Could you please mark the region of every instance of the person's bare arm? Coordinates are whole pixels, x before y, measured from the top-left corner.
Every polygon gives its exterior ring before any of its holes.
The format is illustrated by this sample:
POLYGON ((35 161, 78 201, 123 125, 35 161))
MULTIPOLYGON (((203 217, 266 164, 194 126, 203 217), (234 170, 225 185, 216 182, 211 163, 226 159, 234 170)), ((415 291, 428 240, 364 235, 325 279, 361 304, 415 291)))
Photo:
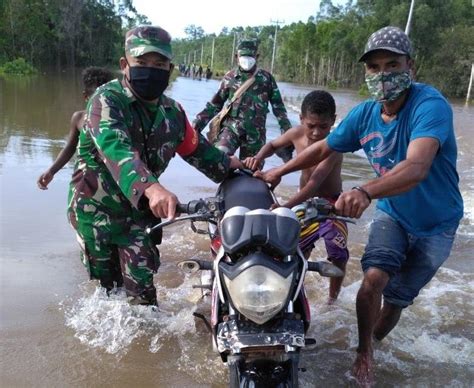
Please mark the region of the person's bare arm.
POLYGON ((397 195, 408 191, 420 183, 427 177, 433 161, 439 148, 439 143, 437 139, 425 137, 412 140, 408 146, 406 159, 397 164, 394 168, 382 176, 366 183, 361 188, 367 192, 368 196, 363 192, 355 189, 342 193, 335 205, 337 211, 346 216, 358 218, 362 215, 363 211, 370 205, 370 201, 369 197, 373 199, 397 195))
POLYGON ((319 163, 330 155, 334 151, 329 148, 326 139, 324 139, 313 144, 307 148, 296 157, 284 164, 264 172, 256 171, 255 176, 258 177, 271 184, 272 188, 278 185, 282 176, 295 171, 311 167, 319 163))
POLYGON ((337 163, 339 163, 342 156, 340 153, 334 152, 328 156, 328 157, 318 164, 318 166, 314 169, 307 182, 301 190, 289 199, 283 206, 290 208, 306 200, 315 196, 320 188, 322 183, 324 182, 334 168, 337 163))
POLYGON ((53 163, 46 171, 42 173, 38 179, 37 183, 39 188, 43 190, 46 190, 49 183, 53 180, 54 176, 73 156, 75 154, 78 142, 79 132, 79 127, 83 121, 84 111, 78 111, 73 114, 71 118, 68 140, 64 148, 61 150, 56 159, 53 163))
POLYGON ((293 144, 293 139, 298 128, 291 128, 280 136, 273 140, 265 144, 255 156, 246 158, 243 162, 246 167, 254 171, 258 169, 262 168, 264 160, 274 154, 277 149, 281 147, 287 146, 293 144))

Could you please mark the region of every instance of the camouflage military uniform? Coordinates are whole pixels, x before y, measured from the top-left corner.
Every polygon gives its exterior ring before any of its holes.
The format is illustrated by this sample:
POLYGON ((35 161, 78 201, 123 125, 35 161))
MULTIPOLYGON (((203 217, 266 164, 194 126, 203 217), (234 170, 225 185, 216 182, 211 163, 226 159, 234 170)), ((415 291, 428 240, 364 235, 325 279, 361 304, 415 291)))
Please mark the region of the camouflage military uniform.
MULTIPOLYGON (((230 111, 222 122, 221 129, 215 142, 216 146, 228 154, 233 154, 240 146, 240 159, 250 156, 254 156, 266 142, 266 117, 269 110, 268 103, 270 102, 281 129, 283 133, 290 128, 291 124, 287 117, 287 112, 282 100, 280 92, 273 76, 268 72, 262 69, 257 69, 254 82, 237 101, 233 103, 230 111)), ((251 77, 253 73, 245 72, 238 67, 226 73, 217 92, 213 97, 211 101, 207 103, 205 109, 196 116, 193 125, 198 131, 202 131, 207 124, 223 107, 226 101, 231 100, 237 90, 245 81, 251 77)), ((239 54, 250 55, 256 55, 256 46, 252 48, 239 49, 239 54)))
POLYGON ((230 161, 226 155, 210 145, 207 140, 191 127, 181 106, 173 100, 163 95, 153 104, 138 100, 122 82, 114 80, 99 88, 88 103, 84 127, 80 132, 77 163, 70 186, 68 205, 68 217, 75 230, 83 251, 83 260, 92 278, 100 279, 102 285, 110 290, 115 285, 124 285, 128 295, 146 303, 156 303, 156 294, 153 282, 153 276, 160 264, 158 251, 143 228, 155 221, 143 192, 151 185, 157 182, 175 153, 179 153, 185 160, 216 181, 223 180, 228 170, 230 161))

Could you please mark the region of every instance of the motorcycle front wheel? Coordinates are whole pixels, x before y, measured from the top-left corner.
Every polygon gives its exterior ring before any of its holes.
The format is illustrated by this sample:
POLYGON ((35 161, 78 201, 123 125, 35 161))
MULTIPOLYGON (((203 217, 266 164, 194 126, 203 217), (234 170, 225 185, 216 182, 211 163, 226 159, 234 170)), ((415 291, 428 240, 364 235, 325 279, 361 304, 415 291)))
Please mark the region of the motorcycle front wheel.
POLYGON ((247 363, 243 356, 228 356, 227 362, 229 369, 229 388, 298 388, 298 376, 299 352, 289 353, 289 360, 282 362, 269 359, 255 360, 247 363))

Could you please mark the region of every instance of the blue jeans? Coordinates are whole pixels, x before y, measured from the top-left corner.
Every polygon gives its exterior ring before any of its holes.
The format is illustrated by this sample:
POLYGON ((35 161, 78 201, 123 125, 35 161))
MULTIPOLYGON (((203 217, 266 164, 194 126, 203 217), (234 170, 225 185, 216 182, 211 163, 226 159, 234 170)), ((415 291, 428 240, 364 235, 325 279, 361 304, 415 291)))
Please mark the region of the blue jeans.
POLYGON ((418 237, 409 233, 394 219, 380 210, 376 210, 370 230, 368 243, 361 261, 362 268, 365 273, 370 268, 377 268, 389 274, 390 279, 383 292, 385 302, 404 308, 412 304, 414 299, 420 291, 432 278, 449 256, 453 244, 457 226, 436 235, 425 237, 418 237))

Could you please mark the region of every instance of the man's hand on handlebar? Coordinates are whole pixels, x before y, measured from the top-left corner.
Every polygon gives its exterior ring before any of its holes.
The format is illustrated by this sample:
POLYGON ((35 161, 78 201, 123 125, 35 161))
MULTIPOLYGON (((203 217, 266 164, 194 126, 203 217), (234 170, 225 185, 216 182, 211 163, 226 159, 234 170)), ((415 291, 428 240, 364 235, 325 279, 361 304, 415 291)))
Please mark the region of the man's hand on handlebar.
POLYGON ((354 189, 347 192, 343 192, 339 197, 335 204, 335 208, 337 213, 343 216, 354 218, 360 218, 363 212, 368 208, 371 203, 367 197, 363 192, 354 189))
POLYGON ((154 183, 145 190, 144 194, 149 200, 149 206, 152 212, 156 217, 161 218, 166 218, 173 219, 176 215, 176 206, 179 202, 177 196, 166 189, 159 183, 154 183))

